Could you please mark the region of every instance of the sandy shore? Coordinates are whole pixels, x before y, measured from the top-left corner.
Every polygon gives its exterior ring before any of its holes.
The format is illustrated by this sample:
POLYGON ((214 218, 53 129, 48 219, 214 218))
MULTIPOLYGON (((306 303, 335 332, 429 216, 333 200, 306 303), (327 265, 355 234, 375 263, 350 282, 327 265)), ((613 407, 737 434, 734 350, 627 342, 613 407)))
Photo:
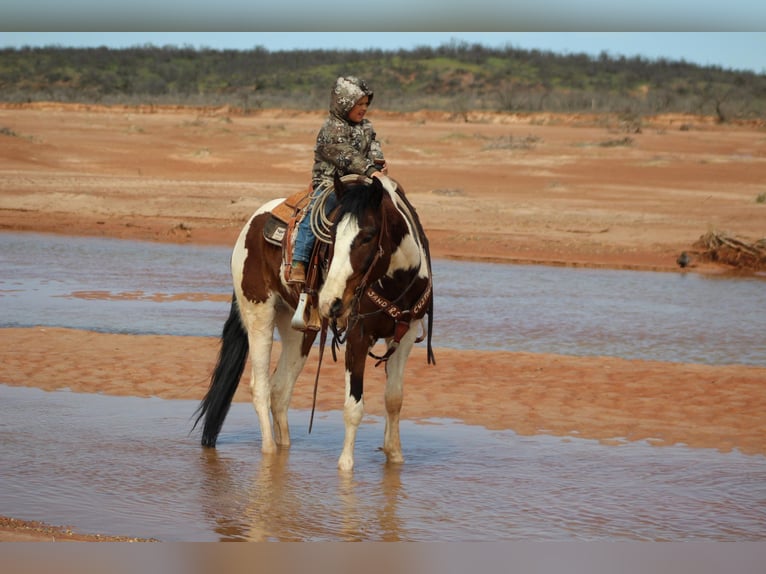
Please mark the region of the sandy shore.
MULTIPOLYGON (((425 223, 436 256, 514 262, 598 266, 631 269, 674 269, 676 256, 712 229, 754 241, 764 236, 764 205, 755 201, 766 189, 766 131, 762 125, 715 125, 710 118, 667 116, 644 118, 641 133, 628 132, 618 117, 568 116, 475 113, 465 118, 442 113, 395 114, 374 110, 370 112, 391 166, 391 175, 401 182, 425 223)), ((0 229, 46 231, 165 241, 232 244, 243 222, 263 201, 302 189, 308 182, 314 137, 324 114, 268 109, 244 116, 229 111, 156 108, 113 108, 50 104, 0 105, 0 127, 6 135, 0 133, 0 229)))
MULTIPOLYGON (((752 240, 765 236, 766 206, 754 201, 766 188, 766 129, 757 125, 716 125, 706 118, 678 117, 646 118, 639 133, 628 133, 615 117, 472 114, 467 122, 444 113, 399 115, 372 111, 373 119, 393 169, 420 213, 437 257, 630 269, 677 270, 674 259, 706 231, 717 230, 752 240)), ((230 245, 249 214, 266 199, 291 193, 306 184, 313 139, 323 114, 267 110, 243 117, 229 110, 107 108, 37 104, 0 107, 0 230, 38 231, 160 241, 230 245)), ((408 364, 404 416, 410 419, 445 418, 521 433, 587 437, 613 444, 636 440, 766 454, 766 368, 683 364, 619 359, 437 349, 437 366, 428 366, 420 347, 408 364)), ((219 343, 211 338, 112 335, 53 328, 0 330, 0 383, 87 392, 199 400, 204 393, 219 343)), ((1 519, 0 540, 67 539, 67 529, 1 519)), ((339 366, 325 360, 318 409, 341 409, 341 391, 330 382, 341 379, 339 366)), ((312 357, 296 388, 294 406, 309 409, 316 357, 312 357)), ((369 413, 382 414, 381 374, 370 368, 366 406, 369 413)), ((692 270, 715 273, 726 270, 694 260, 692 270)), ((250 401, 246 383, 234 400, 250 401)), ((100 541, 98 535, 73 538, 100 541)))
MULTIPOLYGON (((546 434, 592 438, 615 444, 625 441, 648 440, 657 445, 682 443, 694 447, 718 448, 725 451, 736 448, 747 454, 766 454, 766 367, 700 365, 592 357, 436 349, 437 366, 427 365, 424 347, 419 346, 408 363, 403 416, 409 419, 448 418, 493 429, 511 429, 523 435, 546 434)), ((219 345, 215 338, 106 334, 48 327, 32 329, 2 329, 3 344, 0 356, 4 384, 32 386, 47 390, 66 389, 107 394, 199 400, 204 395, 219 345)), ((343 363, 333 363, 329 354, 323 364, 317 408, 321 410, 343 410, 343 363)), ((365 382, 365 411, 382 417, 384 372, 369 365, 365 382)), ((302 409, 310 409, 318 354, 313 352, 295 388, 292 405, 302 409)), ((235 401, 251 401, 247 374, 235 395, 235 401)))

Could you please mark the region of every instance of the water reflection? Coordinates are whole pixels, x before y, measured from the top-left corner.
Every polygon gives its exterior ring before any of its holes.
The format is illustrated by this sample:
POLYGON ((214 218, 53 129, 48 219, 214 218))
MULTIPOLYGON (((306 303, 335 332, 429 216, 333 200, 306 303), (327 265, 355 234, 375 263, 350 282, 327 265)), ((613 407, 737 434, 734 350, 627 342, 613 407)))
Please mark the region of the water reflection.
POLYGON ((320 413, 311 436, 297 430, 308 427, 308 412, 291 413, 294 441, 290 451, 261 457, 256 419, 250 404, 234 403, 215 450, 201 450, 196 433, 189 436, 190 418, 197 403, 44 391, 0 385, 0 508, 5 515, 69 525, 80 531, 190 541, 241 540, 296 541, 386 541, 609 540, 738 541, 766 540, 766 457, 676 447, 655 447, 639 442, 610 447, 591 440, 540 436, 521 437, 509 431, 489 431, 441 420, 429 424, 401 423, 406 464, 389 467, 381 451, 383 420, 368 416, 359 431, 355 472, 351 476, 335 470, 343 432, 342 413, 320 413))
POLYGON ((338 473, 334 463, 337 455, 332 447, 336 445, 319 445, 319 452, 310 453, 282 450, 273 455, 262 456, 253 450, 259 459, 244 467, 241 459, 229 455, 226 445, 221 449, 203 451, 199 460, 203 489, 206 493, 204 513, 222 541, 355 541, 374 540, 391 541, 408 540, 406 522, 400 518, 397 508, 402 496, 402 466, 382 463, 383 456, 375 463, 383 465, 373 470, 374 484, 360 481, 357 473, 338 473), (360 500, 359 493, 370 487, 374 489, 374 496, 360 500))
MULTIPOLYGON (((501 350, 578 355, 597 355, 666 361, 717 364, 738 363, 766 366, 766 281, 762 278, 720 278, 681 273, 662 273, 487 264, 435 260, 435 345, 448 348, 501 350)), ((218 336, 227 315, 230 293, 229 248, 185 246, 105 239, 60 237, 35 234, 0 233, 0 327, 48 325, 110 332, 218 336)))

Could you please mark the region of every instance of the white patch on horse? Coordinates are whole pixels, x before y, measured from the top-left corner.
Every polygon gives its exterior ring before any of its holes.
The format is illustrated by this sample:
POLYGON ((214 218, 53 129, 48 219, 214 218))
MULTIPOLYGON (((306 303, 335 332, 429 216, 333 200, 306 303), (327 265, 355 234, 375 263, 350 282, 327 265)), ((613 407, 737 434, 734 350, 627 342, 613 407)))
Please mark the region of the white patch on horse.
POLYGON ((343 471, 352 471, 354 464, 354 448, 357 431, 364 414, 364 401, 363 397, 358 401, 352 396, 350 391, 351 385, 351 374, 347 369, 345 372, 345 391, 344 418, 345 432, 343 449, 338 461, 338 468, 343 471))
POLYGON ((232 253, 230 261, 233 283, 236 287, 239 297, 241 294, 241 287, 244 274, 244 266, 247 258, 246 239, 254 218, 263 211, 263 207, 255 212, 241 230, 232 253))
POLYGON ((394 272, 398 270, 409 270, 417 267, 421 261, 420 254, 417 244, 413 241, 411 236, 407 235, 392 255, 390 263, 386 273, 389 277, 393 276, 394 272))
POLYGON ((381 180, 393 203, 402 216, 408 228, 408 233, 392 255, 391 262, 387 271, 387 276, 392 276, 395 271, 411 269, 420 266, 418 276, 425 279, 428 275, 428 267, 421 264, 427 260, 425 251, 420 241, 418 233, 414 223, 414 217, 407 205, 402 201, 396 191, 397 185, 390 179, 386 177, 381 180))
POLYGON ((347 213, 336 226, 336 238, 334 246, 334 255, 324 284, 319 295, 319 310, 322 315, 327 316, 331 305, 336 299, 342 299, 347 282, 353 273, 351 262, 351 250, 352 244, 360 230, 357 220, 347 213))

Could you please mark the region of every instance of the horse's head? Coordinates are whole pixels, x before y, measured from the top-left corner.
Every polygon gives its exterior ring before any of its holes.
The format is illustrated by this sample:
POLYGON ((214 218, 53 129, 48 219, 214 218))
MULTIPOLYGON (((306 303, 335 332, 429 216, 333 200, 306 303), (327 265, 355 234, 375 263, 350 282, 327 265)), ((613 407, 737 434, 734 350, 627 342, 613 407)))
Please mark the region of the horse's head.
POLYGON ((332 238, 333 242, 333 256, 322 288, 319 294, 319 311, 322 316, 342 320, 348 317, 355 300, 363 289, 385 276, 393 276, 396 272, 418 269, 425 264, 425 254, 413 222, 397 191, 397 184, 387 177, 370 179, 362 176, 347 176, 335 179, 335 193, 340 204, 333 218, 332 238))

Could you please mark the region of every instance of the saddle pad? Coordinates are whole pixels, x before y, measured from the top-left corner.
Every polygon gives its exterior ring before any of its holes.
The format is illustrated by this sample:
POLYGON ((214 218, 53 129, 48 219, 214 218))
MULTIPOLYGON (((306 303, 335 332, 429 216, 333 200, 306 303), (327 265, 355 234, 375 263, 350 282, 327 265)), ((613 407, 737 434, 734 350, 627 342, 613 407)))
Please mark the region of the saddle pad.
POLYGON ((288 224, 278 218, 272 213, 272 214, 267 221, 264 227, 263 232, 264 239, 273 244, 279 246, 281 246, 287 230, 288 224))

